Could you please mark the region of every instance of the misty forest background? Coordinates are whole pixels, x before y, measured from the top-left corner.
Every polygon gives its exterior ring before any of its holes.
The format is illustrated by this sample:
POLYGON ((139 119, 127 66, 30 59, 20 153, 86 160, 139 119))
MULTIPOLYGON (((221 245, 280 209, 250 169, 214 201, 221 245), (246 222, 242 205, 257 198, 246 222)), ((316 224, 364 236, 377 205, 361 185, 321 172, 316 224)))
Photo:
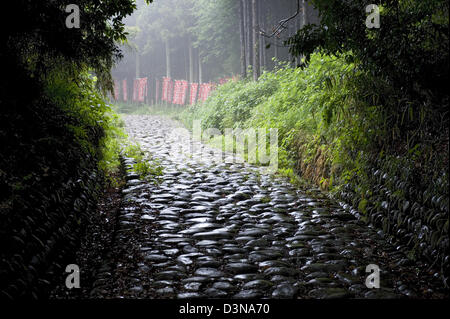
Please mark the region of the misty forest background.
MULTIPOLYGON (((79 243, 86 220, 105 190, 122 186, 121 155, 138 156, 135 148, 129 146, 119 113, 165 113, 191 127, 193 119, 201 119, 203 128, 277 128, 279 132, 279 172, 303 187, 314 185, 356 208, 365 221, 410 245, 410 261, 425 260, 439 269, 439 277, 446 286, 449 274, 448 121, 448 41, 449 3, 445 0, 385 0, 377 2, 380 9, 380 28, 367 29, 365 8, 371 1, 312 0, 308 1, 284 0, 157 0, 151 1, 79 0, 81 23, 79 30, 65 28, 65 1, 43 1, 19 0, 8 4, 7 11, 16 22, 10 25, 1 20, 0 63, 3 75, 0 79, 0 241, 2 245, 0 267, 2 297, 37 297, 48 294, 56 275, 61 273, 79 243), (240 78, 219 86, 205 102, 182 106, 154 105, 155 80, 164 76, 196 82, 208 82, 236 75, 240 78), (113 78, 131 80, 148 76, 150 94, 146 104, 111 102, 113 78)), ((150 165, 140 165, 140 174, 155 174, 155 168, 150 165)))
MULTIPOLYGON (((244 78, 255 69, 255 75, 259 76, 263 70, 271 70, 278 64, 272 59, 300 64, 299 56, 291 54, 288 47, 284 42, 299 29, 309 24, 318 23, 318 11, 305 1, 256 1, 254 8, 251 1, 171 1, 157 2, 148 7, 144 1, 137 2, 138 10, 124 21, 129 34, 127 44, 121 47, 126 55, 115 68, 112 73, 116 79, 131 79, 148 76, 151 82, 164 76, 176 79, 184 79, 190 82, 208 82, 239 74, 244 78), (283 28, 279 28, 278 22, 287 18, 283 28)), ((156 87, 152 82, 152 93, 156 87)))

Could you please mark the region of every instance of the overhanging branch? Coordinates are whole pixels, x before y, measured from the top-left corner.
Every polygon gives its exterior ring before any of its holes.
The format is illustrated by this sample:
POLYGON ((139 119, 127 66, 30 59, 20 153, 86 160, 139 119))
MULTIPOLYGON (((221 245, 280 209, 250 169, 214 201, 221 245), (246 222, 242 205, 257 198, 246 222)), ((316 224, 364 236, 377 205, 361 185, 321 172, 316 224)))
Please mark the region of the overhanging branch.
POLYGON ((300 5, 300 0, 297 0, 297 10, 294 15, 291 16, 285 19, 279 21, 276 27, 271 34, 267 34, 265 30, 261 29, 259 31, 262 36, 270 38, 276 36, 278 37, 280 33, 281 33, 287 28, 286 24, 297 16, 298 16, 301 10, 300 5))

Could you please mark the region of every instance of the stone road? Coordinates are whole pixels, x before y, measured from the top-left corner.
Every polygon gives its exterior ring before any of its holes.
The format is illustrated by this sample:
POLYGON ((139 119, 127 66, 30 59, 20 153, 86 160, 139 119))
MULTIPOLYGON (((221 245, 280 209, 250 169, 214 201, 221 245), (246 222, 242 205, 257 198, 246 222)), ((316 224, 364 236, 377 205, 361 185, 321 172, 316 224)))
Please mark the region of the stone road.
MULTIPOLYGON (((260 168, 243 163, 215 163, 209 147, 196 143, 204 156, 201 163, 193 156, 174 156, 169 148, 185 142, 176 129, 177 122, 161 117, 145 115, 125 117, 128 133, 143 149, 161 162, 164 174, 160 184, 141 180, 131 170, 127 173, 127 179, 114 247, 114 259, 95 285, 91 296, 137 298, 379 298, 421 297, 421 289, 416 288, 421 278, 416 278, 414 268, 405 256, 403 247, 389 244, 380 233, 359 221, 346 205, 341 205, 316 189, 306 191, 298 189, 282 177, 264 174, 260 168), (381 270, 381 289, 368 289, 365 285, 367 275, 366 266, 370 264, 377 264, 381 270), (102 284, 107 280, 111 285, 107 289, 102 284)), ((129 158, 125 163, 129 169, 133 163, 129 158)))

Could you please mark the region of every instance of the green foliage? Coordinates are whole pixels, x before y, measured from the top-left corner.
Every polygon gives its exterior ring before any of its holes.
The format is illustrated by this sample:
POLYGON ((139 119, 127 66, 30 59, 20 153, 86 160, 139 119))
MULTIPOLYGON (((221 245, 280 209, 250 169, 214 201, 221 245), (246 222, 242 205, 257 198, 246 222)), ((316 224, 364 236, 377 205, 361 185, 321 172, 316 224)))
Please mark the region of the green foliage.
POLYGON ((124 135, 120 128, 119 120, 104 101, 102 93, 111 88, 110 68, 120 55, 116 42, 125 40, 125 33, 121 19, 134 10, 134 0, 83 0, 76 2, 80 9, 81 22, 80 28, 70 29, 65 26, 67 0, 43 1, 19 0, 2 3, 2 12, 7 12, 10 20, 0 20, 2 32, 0 39, 0 66, 3 74, 0 80, 0 175, 0 235, 3 246, 9 247, 0 251, 0 267, 2 271, 1 294, 12 299, 19 298, 33 299, 48 298, 49 288, 57 285, 51 273, 58 273, 65 260, 72 258, 90 215, 95 209, 96 201, 102 193, 105 177, 115 186, 111 177, 117 173, 119 142, 124 135), (50 263, 55 266, 53 272, 46 271, 50 263), (98 81, 87 72, 94 71, 98 81), (10 21, 18 22, 11 28, 10 21))
POLYGON ((98 165, 100 170, 104 172, 111 186, 119 186, 120 178, 120 155, 127 136, 123 130, 124 123, 116 114, 110 114, 109 119, 109 124, 105 130, 105 135, 101 141, 102 155, 98 165))
POLYGON ((203 62, 208 64, 208 68, 214 68, 214 74, 219 75, 236 73, 239 71, 235 67, 239 65, 239 55, 238 18, 238 2, 233 0, 212 1, 206 0, 195 0, 192 12, 196 22, 190 30, 195 40, 195 46, 200 49, 203 62))
MULTIPOLYGON (((2 61, 16 59, 15 54, 19 53, 18 58, 36 77, 46 73, 56 60, 62 57, 78 66, 86 66, 96 71, 99 77, 99 84, 106 89, 111 89, 112 85, 109 72, 114 62, 118 60, 122 55, 118 48, 117 44, 126 40, 126 33, 122 19, 133 12, 136 7, 133 0, 83 0, 76 3, 80 10, 80 28, 72 29, 65 27, 65 21, 68 15, 64 10, 68 3, 64 1, 46 1, 38 3, 28 0, 21 0, 5 3, 4 12, 8 12, 12 21, 27 21, 10 32, 8 37, 2 38, 1 47, 7 49, 2 51, 0 57, 2 61)), ((2 25, 2 30, 8 27, 2 25)))
POLYGON ((449 2, 445 0, 432 0, 428 1, 414 0, 401 1, 395 0, 384 0, 376 3, 380 9, 380 28, 368 29, 364 22, 367 15, 365 9, 370 2, 363 0, 345 2, 338 0, 311 0, 315 7, 319 10, 321 18, 320 25, 314 25, 301 29, 288 42, 291 46, 292 51, 298 54, 303 53, 309 56, 319 47, 323 49, 328 53, 337 53, 350 51, 364 69, 369 70, 376 75, 389 78, 391 84, 399 88, 408 85, 403 90, 418 89, 412 87, 413 81, 420 86, 434 90, 433 86, 448 78, 448 45, 449 2))
MULTIPOLYGON (((400 165, 391 165, 390 171, 396 175, 400 174, 400 167, 423 174, 418 165, 432 170, 430 165, 442 165, 436 153, 427 148, 425 143, 419 143, 407 148, 405 153, 388 142, 400 127, 390 125, 389 114, 384 108, 386 101, 397 99, 396 94, 385 81, 362 70, 349 57, 353 54, 347 53, 336 56, 330 56, 320 53, 311 54, 308 66, 304 68, 292 68, 282 65, 272 72, 265 72, 257 82, 249 81, 230 82, 219 87, 205 103, 200 103, 184 112, 181 116, 186 126, 192 127, 192 120, 201 120, 203 128, 214 127, 222 131, 226 128, 277 128, 279 136, 279 169, 281 173, 290 177, 293 182, 303 184, 296 176, 300 175, 325 189, 331 189, 337 192, 348 183, 358 185, 358 192, 364 194, 371 189, 370 169, 376 162, 389 164, 397 161, 398 156, 404 159, 400 165)), ((424 186, 431 181, 425 177, 424 186)))
MULTIPOLYGON (((218 88, 205 104, 199 104, 185 112, 183 116, 185 122, 188 127, 194 119, 201 119, 203 128, 214 127, 219 129, 243 127, 274 128, 278 129, 279 139, 279 165, 283 173, 295 179, 293 170, 300 159, 302 163, 313 164, 319 147, 329 148, 331 143, 336 143, 335 153, 337 158, 341 152, 340 144, 336 139, 341 136, 344 122, 348 124, 357 122, 354 115, 356 106, 351 104, 352 96, 355 92, 348 78, 355 76, 355 68, 353 64, 345 62, 345 56, 339 57, 331 57, 316 53, 312 57, 309 67, 304 69, 296 68, 291 68, 286 65, 280 65, 274 72, 265 72, 257 82, 249 81, 230 82, 218 88)), ((345 146, 351 145, 356 149, 359 145, 352 140, 347 142, 345 146)), ((363 143, 357 135, 353 139, 363 143)))
POLYGON ((295 69, 285 66, 265 74, 256 82, 241 81, 220 86, 206 102, 191 108, 181 115, 185 123, 189 128, 193 120, 202 120, 203 127, 228 128, 277 128, 279 137, 278 162, 279 172, 299 186, 305 186, 305 180, 333 193, 359 210, 363 222, 370 222, 382 227, 385 233, 398 235, 402 232, 409 232, 413 224, 418 230, 421 224, 434 229, 427 238, 423 236, 423 228, 407 238, 413 247, 409 257, 414 258, 422 254, 429 245, 437 256, 447 256, 448 247, 445 241, 448 235, 448 141, 447 112, 438 115, 432 104, 422 103, 392 86, 390 80, 373 72, 365 70, 360 62, 352 58, 352 51, 333 56, 316 52, 311 55, 307 66, 295 69))
POLYGON ((98 166, 107 178, 108 182, 112 185, 117 186, 119 169, 120 165, 119 156, 121 149, 121 145, 124 141, 126 136, 122 129, 123 125, 121 121, 97 90, 95 86, 96 78, 91 75, 87 72, 81 72, 77 77, 76 81, 67 81, 69 74, 56 70, 46 78, 45 94, 50 97, 50 99, 54 105, 63 110, 74 120, 67 124, 67 126, 73 134, 76 142, 80 145, 84 153, 88 153, 93 157, 98 159, 98 166))
POLYGON ((445 0, 432 0, 428 1, 414 0, 403 1, 393 0, 386 0, 376 3, 380 9, 380 28, 368 29, 364 22, 367 16, 365 9, 370 2, 363 0, 351 1, 329 0, 311 0, 320 13, 321 20, 319 25, 310 25, 297 31, 287 42, 293 54, 297 55, 304 54, 308 62, 310 55, 320 49, 329 54, 337 54, 351 51, 346 60, 356 61, 358 68, 367 72, 367 81, 359 81, 358 86, 361 99, 369 106, 375 98, 382 108, 376 111, 385 113, 383 117, 387 126, 392 130, 386 137, 385 144, 397 148, 401 144, 405 145, 404 152, 427 136, 441 139, 435 143, 445 144, 448 124, 448 104, 449 98, 447 86, 449 71, 449 39, 448 35, 449 17, 449 2, 445 0))
POLYGON ((266 99, 277 89, 278 85, 275 79, 267 76, 256 82, 247 80, 235 82, 231 80, 225 84, 220 86, 218 90, 214 91, 205 103, 199 103, 195 106, 188 109, 183 116, 185 124, 191 128, 193 119, 201 119, 203 128, 213 127, 222 131, 226 128, 233 128, 244 127, 245 121, 250 118, 252 109, 257 105, 266 99))
POLYGON ((133 165, 133 170, 142 178, 153 183, 157 184, 162 182, 161 176, 163 175, 163 168, 159 160, 153 158, 144 152, 142 150, 139 144, 130 144, 124 149, 123 153, 125 156, 133 158, 135 162, 133 165))
POLYGON ((134 1, 110 0, 106 1, 87 0, 77 3, 80 9, 81 22, 79 30, 65 27, 66 14, 63 10, 67 4, 62 1, 46 1, 38 4, 32 1, 23 0, 8 3, 4 10, 11 13, 17 21, 28 21, 17 28, 2 28, 9 31, 0 38, 0 61, 4 75, 0 81, 0 103, 3 111, 1 121, 2 132, 1 136, 3 145, 12 145, 4 149, 6 156, 11 156, 12 162, 8 167, 8 177, 13 179, 28 175, 38 176, 42 174, 54 178, 55 184, 58 180, 53 173, 59 171, 60 177, 76 176, 86 161, 91 161, 94 166, 99 166, 108 176, 117 169, 118 142, 113 140, 124 134, 116 127, 117 119, 101 95, 111 88, 110 67, 121 55, 116 44, 125 40, 125 32, 122 18, 131 13, 135 7, 134 1), (22 160, 17 160, 21 147, 29 147, 22 160), (96 73, 96 77, 89 75, 88 70, 96 73), (102 94, 96 89, 103 87, 102 94))

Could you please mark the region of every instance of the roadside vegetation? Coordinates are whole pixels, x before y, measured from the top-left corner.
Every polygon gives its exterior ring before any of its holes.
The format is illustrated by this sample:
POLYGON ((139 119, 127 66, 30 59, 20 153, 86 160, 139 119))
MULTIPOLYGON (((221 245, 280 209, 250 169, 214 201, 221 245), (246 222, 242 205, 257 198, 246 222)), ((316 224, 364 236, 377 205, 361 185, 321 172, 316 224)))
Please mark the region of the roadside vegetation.
MULTIPOLYGON (((198 104, 182 113, 180 117, 187 126, 192 126, 193 120, 201 120, 202 128, 216 128, 224 132, 224 128, 277 128, 279 136, 279 172, 296 181, 305 180, 318 186, 332 195, 349 203, 360 212, 362 220, 378 226, 387 234, 403 237, 411 245, 410 258, 414 259, 425 254, 430 260, 445 255, 448 243, 448 113, 442 107, 447 99, 419 103, 407 94, 391 86, 389 80, 362 68, 350 52, 331 54, 318 51, 311 54, 307 64, 301 68, 293 68, 285 64, 270 72, 264 72, 257 82, 247 79, 222 85, 203 103, 198 104), (428 248, 421 243, 424 239, 430 244, 428 248), (409 233, 413 229, 417 231, 413 234, 409 233)), ((447 268, 445 260, 441 259, 443 269, 447 268)))

